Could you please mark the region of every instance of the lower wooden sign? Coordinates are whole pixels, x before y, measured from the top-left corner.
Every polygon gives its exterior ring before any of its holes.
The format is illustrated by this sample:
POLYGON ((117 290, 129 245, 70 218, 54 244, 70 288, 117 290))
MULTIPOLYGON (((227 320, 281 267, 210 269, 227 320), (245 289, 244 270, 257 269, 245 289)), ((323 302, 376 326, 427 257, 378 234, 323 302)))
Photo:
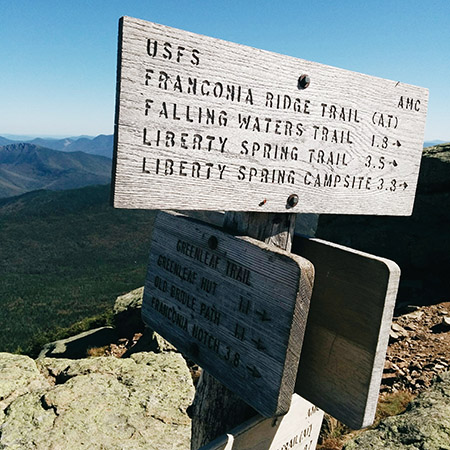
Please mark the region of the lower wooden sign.
POLYGON ((183 217, 160 212, 154 226, 142 310, 144 322, 164 337, 264 416, 268 417, 283 414, 288 411, 293 393, 312 287, 314 268, 306 259, 271 247, 259 241, 232 236, 218 229, 183 217))
POLYGON ((226 435, 222 436, 198 450, 314 450, 317 443, 324 413, 315 406, 294 393, 289 413, 281 417, 265 419, 259 416, 251 419, 240 426, 232 430, 226 435))
POLYGON ((396 297, 400 273, 399 267, 392 261, 318 239, 295 238, 292 251, 303 256, 312 262, 315 268, 315 283, 297 378, 296 392, 353 429, 357 429, 371 425, 374 419, 396 297))

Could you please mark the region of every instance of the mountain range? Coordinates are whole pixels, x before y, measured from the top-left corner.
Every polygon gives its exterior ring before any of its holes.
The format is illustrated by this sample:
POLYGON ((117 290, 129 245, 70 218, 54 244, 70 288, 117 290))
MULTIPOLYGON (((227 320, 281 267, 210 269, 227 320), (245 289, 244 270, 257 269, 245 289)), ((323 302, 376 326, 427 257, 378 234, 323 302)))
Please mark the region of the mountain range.
POLYGON ((32 144, 58 151, 69 152, 81 151, 87 153, 112 158, 113 148, 113 135, 99 135, 94 138, 90 138, 85 136, 75 137, 69 137, 60 139, 44 138, 36 138, 28 140, 13 140, 9 138, 0 136, 0 146, 22 143, 32 144))
MULTIPOLYGON (((0 198, 18 195, 34 190, 44 189, 57 190, 75 188, 90 185, 110 183, 111 163, 113 148, 113 135, 99 135, 95 137, 84 136, 70 137, 59 139, 47 137, 43 138, 39 137, 25 141, 17 140, 27 136, 4 135, 0 137, 0 198)), ((429 141, 424 143, 424 147, 428 147, 442 141, 429 141)))
POLYGON ((81 151, 65 152, 42 147, 29 143, 15 143, 0 147, 0 198, 15 196, 34 190, 42 189, 59 190, 82 187, 89 185, 110 183, 112 161, 107 157, 89 154, 81 151))
MULTIPOLYGON (((51 138, 43 138, 25 139, 12 135, 8 135, 4 136, 0 136, 0 146, 21 143, 28 143, 38 145, 47 148, 55 150, 67 152, 80 151, 90 154, 94 154, 111 158, 113 154, 113 135, 99 135, 93 138, 87 136, 67 137, 59 139, 51 138)), ((443 143, 448 141, 435 140, 433 141, 425 141, 423 147, 425 148, 443 143)))
POLYGON ((439 140, 435 140, 433 141, 425 141, 423 145, 424 148, 426 148, 442 144, 449 142, 450 142, 450 140, 446 141, 439 140))

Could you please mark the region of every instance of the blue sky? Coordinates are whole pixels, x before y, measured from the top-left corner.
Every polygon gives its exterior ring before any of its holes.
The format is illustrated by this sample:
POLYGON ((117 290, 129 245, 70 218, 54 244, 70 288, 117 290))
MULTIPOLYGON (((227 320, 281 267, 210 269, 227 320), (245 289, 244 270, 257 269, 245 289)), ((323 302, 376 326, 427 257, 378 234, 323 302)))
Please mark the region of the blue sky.
POLYGON ((118 18, 126 15, 325 64, 429 88, 430 96, 425 140, 450 140, 450 0, 381 0, 265 1, 247 1, 101 0, 0 0, 0 134, 52 135, 63 136, 109 134, 113 133, 118 18))

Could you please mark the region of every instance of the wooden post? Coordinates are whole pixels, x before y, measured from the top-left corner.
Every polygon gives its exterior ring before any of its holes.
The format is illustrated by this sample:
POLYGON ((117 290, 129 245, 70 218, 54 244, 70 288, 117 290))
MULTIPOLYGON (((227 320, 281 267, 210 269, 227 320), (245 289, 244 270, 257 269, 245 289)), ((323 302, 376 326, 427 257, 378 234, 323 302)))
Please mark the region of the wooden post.
MULTIPOLYGON (((191 450, 195 450, 208 443, 227 431, 241 424, 248 419, 256 415, 257 412, 205 371, 203 371, 197 387, 196 397, 192 406, 192 427, 191 450)), ((225 216, 223 228, 235 234, 248 236, 265 242, 287 251, 291 250, 295 224, 295 214, 259 213, 244 213, 228 212, 225 216)))

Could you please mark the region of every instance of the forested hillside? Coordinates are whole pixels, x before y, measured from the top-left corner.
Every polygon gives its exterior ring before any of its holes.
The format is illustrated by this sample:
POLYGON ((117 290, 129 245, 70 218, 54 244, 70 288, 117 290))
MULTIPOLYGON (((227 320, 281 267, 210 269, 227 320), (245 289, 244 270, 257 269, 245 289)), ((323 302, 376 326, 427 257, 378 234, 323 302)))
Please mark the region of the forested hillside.
POLYGON ((150 211, 115 210, 109 204, 109 185, 63 191, 38 191, 11 198, 0 200, 0 351, 13 351, 20 347, 25 348, 33 336, 48 329, 67 326, 85 317, 102 313, 112 305, 117 295, 143 285, 154 213, 150 211))

